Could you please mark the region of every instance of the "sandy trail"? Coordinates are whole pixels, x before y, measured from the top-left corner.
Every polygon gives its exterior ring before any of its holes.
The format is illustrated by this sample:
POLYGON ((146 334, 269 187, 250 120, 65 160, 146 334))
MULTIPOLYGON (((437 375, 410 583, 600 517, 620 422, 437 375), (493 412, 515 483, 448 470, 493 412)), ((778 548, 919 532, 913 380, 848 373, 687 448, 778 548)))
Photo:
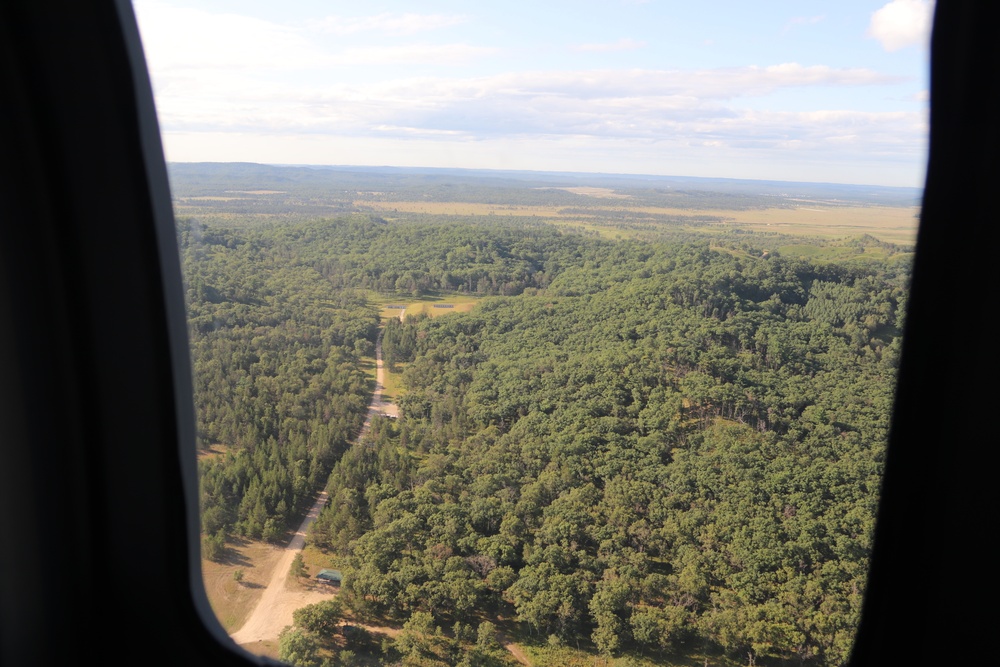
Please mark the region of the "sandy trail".
MULTIPOLYGON (((229 637, 237 644, 247 644, 277 639, 281 631, 287 626, 293 624, 293 612, 301 607, 327 599, 335 595, 339 589, 330 586, 328 590, 291 590, 286 586, 294 556, 303 549, 306 532, 327 502, 327 494, 323 490, 289 542, 284 548, 282 556, 275 566, 273 575, 259 602, 245 624, 229 637)), ((385 376, 380 335, 376 345, 376 385, 364 424, 358 437, 358 441, 368 432, 374 415, 398 416, 398 406, 383 402, 382 397, 385 376)), ((520 648, 506 637, 501 637, 502 644, 519 663, 531 666, 530 658, 520 648)), ((365 625, 351 621, 351 625, 359 625, 370 631, 396 637, 401 631, 397 628, 365 625)), ((405 307, 399 314, 400 322, 405 319, 405 307)))
POLYGON ((525 652, 518 646, 506 639, 505 639, 502 642, 502 646, 520 663, 529 667, 533 665, 533 663, 525 652))
MULTIPOLYGON (((237 645, 277 639, 284 627, 293 623, 293 613, 296 609, 328 598, 336 593, 337 589, 331 586, 329 590, 291 590, 287 587, 289 572, 295 555, 302 551, 307 530, 327 502, 327 493, 322 491, 290 541, 283 549, 284 553, 274 567, 273 574, 257 605, 244 625, 230 636, 237 645)), ((398 416, 397 405, 383 402, 382 395, 384 388, 385 374, 380 335, 376 345, 376 384, 364 424, 358 436, 358 441, 369 431, 374 415, 398 416)), ((404 320, 405 308, 400 312, 400 320, 404 320)))
POLYGON ((247 621, 239 630, 231 635, 234 642, 241 644, 276 639, 284 627, 293 623, 292 614, 297 608, 326 599, 335 594, 335 588, 328 591, 288 590, 286 586, 293 559, 303 548, 306 531, 328 501, 326 491, 320 493, 316 501, 285 548, 280 560, 276 563, 271 579, 256 607, 247 621))
MULTIPOLYGON (((365 423, 359 436, 359 440, 368 432, 372 418, 376 415, 384 415, 392 417, 398 417, 398 408, 395 404, 384 402, 381 396, 384 390, 385 372, 382 350, 382 337, 380 333, 376 345, 376 384, 365 423)), ((405 308, 399 316, 402 321, 405 308)))

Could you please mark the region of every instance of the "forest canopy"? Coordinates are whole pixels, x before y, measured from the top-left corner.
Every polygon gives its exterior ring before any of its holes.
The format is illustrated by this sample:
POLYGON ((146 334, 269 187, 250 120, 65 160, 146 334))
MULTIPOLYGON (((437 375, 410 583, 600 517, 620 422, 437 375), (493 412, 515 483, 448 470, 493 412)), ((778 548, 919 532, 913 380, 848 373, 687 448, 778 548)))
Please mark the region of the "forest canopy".
POLYGON ((313 527, 309 541, 329 553, 346 575, 342 599, 353 613, 417 626, 393 649, 401 660, 456 664, 462 656, 504 661, 489 629, 479 644, 460 630, 509 617, 538 641, 578 645, 604 655, 677 656, 697 645, 744 658, 839 666, 847 661, 864 591, 905 307, 909 256, 888 252, 882 260, 839 262, 787 258, 742 236, 667 235, 658 240, 607 240, 527 220, 389 220, 355 214, 337 218, 261 226, 226 226, 182 219, 178 226, 188 292, 200 440, 204 449, 201 496, 207 555, 233 534, 275 540, 325 486, 332 500, 313 527), (379 419, 365 438, 354 444, 372 388, 363 367, 381 334, 386 361, 403 370, 399 419, 379 419), (444 293, 481 297, 472 312, 379 321, 378 303, 444 293), (434 650, 433 626, 445 627, 452 649, 434 650))

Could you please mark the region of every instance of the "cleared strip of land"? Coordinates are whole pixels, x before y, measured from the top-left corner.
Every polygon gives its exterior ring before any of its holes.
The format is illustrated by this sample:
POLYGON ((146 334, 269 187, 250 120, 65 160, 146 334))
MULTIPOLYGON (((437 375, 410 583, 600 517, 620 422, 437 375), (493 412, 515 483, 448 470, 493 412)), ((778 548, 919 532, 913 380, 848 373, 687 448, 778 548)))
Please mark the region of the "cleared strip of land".
POLYGON ((825 206, 820 203, 806 202, 797 207, 738 210, 722 209, 693 209, 647 206, 631 206, 627 204, 577 206, 572 208, 557 206, 501 205, 471 202, 388 201, 356 201, 355 206, 388 215, 394 212, 435 215, 532 217, 556 220, 575 220, 596 222, 604 216, 611 218, 624 212, 683 218, 693 216, 719 218, 721 226, 829 238, 869 234, 882 240, 903 244, 914 243, 920 210, 916 207, 854 206, 825 206))

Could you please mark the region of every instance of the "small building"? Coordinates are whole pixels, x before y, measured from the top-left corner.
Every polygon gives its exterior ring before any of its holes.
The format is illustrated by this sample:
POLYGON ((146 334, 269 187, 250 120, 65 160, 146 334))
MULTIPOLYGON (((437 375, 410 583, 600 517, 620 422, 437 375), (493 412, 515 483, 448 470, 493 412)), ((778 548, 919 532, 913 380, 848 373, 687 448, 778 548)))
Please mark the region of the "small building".
POLYGON ((343 576, 341 571, 332 569, 323 569, 316 575, 316 579, 328 584, 340 586, 342 584, 343 576))

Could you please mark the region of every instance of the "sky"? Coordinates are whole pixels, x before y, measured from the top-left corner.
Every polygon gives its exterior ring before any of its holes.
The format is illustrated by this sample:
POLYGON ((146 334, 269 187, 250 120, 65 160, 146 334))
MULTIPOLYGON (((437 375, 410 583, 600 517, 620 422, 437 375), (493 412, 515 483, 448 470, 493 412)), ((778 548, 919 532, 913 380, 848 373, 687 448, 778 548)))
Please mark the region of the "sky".
POLYGON ((134 0, 168 161, 479 168, 695 176, 922 187, 925 169, 928 125, 928 49, 932 0, 583 0, 383 2, 220 0, 134 0))

